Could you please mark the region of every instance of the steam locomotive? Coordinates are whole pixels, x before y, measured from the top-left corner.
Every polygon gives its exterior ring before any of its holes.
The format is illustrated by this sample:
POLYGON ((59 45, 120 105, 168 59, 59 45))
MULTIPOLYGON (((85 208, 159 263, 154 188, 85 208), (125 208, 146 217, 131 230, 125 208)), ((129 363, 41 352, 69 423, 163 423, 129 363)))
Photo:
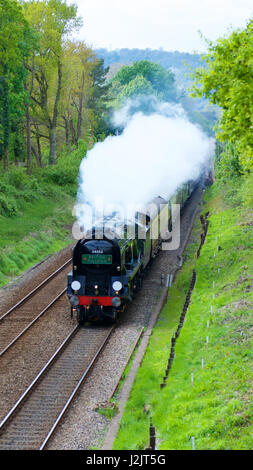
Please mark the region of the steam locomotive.
POLYGON ((158 228, 164 215, 161 210, 166 211, 167 220, 172 221, 171 205, 176 203, 183 206, 193 190, 196 183, 190 182, 182 186, 182 187, 169 202, 160 197, 153 200, 151 205, 154 210, 148 213, 137 212, 130 235, 125 225, 122 225, 122 232, 120 236, 112 230, 109 237, 103 230, 101 238, 97 239, 95 231, 91 232, 90 237, 81 239, 77 242, 73 250, 73 263, 72 272, 68 274, 68 281, 67 292, 71 306, 71 316, 76 315, 79 324, 89 321, 97 322, 109 320, 114 323, 125 308, 127 303, 132 301, 134 294, 141 288, 145 271, 151 261, 157 254, 161 247, 162 240, 160 235, 155 239, 151 233, 159 233, 158 228), (141 225, 142 237, 138 232, 141 225))

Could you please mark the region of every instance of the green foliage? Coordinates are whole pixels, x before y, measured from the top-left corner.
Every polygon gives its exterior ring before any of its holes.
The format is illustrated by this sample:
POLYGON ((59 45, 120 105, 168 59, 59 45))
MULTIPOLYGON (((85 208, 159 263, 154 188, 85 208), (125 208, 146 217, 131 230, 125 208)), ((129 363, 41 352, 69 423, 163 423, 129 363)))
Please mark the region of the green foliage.
POLYGON ((89 74, 93 85, 90 92, 90 96, 88 101, 88 105, 90 109, 90 118, 92 133, 95 140, 98 140, 104 133, 108 133, 107 123, 108 117, 108 110, 110 98, 109 91, 110 86, 107 80, 107 74, 110 68, 104 68, 104 59, 97 59, 94 63, 89 74))
POLYGON ((122 90, 122 97, 125 98, 138 97, 141 95, 156 95, 156 93, 151 84, 147 79, 143 77, 143 75, 138 74, 138 75, 128 83, 126 84, 122 90))
POLYGON ((23 207, 23 203, 26 201, 31 201, 36 200, 40 191, 38 181, 34 177, 30 177, 25 173, 24 168, 11 167, 7 173, 0 175, 0 211, 1 215, 13 216, 18 214, 19 210, 23 207))
POLYGON ((218 143, 216 146, 216 158, 215 163, 216 175, 217 179, 221 182, 230 182, 230 180, 237 178, 243 174, 243 169, 239 159, 239 153, 235 145, 229 143, 223 144, 218 143))
POLYGON ((252 207, 253 203, 253 174, 244 174, 244 170, 239 157, 239 152, 237 146, 229 143, 222 144, 217 140, 216 147, 215 171, 218 186, 223 193, 223 197, 226 203, 231 206, 234 207, 241 205, 247 207, 252 207))
POLYGON ((247 178, 247 176, 242 179, 240 190, 242 199, 242 203, 245 207, 252 208, 253 206, 253 176, 251 173, 247 178))
POLYGON ((145 114, 150 114, 156 112, 160 101, 176 103, 180 104, 185 111, 189 120, 194 123, 200 125, 204 132, 210 136, 214 135, 213 127, 217 120, 217 107, 209 105, 204 99, 193 99, 188 96, 188 91, 184 90, 180 81, 176 82, 176 78, 174 74, 159 64, 146 60, 142 60, 131 65, 122 66, 111 80, 111 88, 110 93, 112 97, 112 108, 120 109, 128 99, 128 113, 133 114, 137 112, 141 112, 145 114), (176 87, 178 82, 181 87, 176 87))
POLYGON ((175 101, 177 97, 177 93, 175 85, 175 78, 172 72, 166 70, 158 64, 147 61, 142 61, 136 62, 129 66, 123 66, 118 72, 113 79, 112 82, 118 82, 122 87, 122 96, 133 97, 139 94, 149 93, 150 94, 155 94, 165 101, 175 101))
POLYGON ((62 56, 63 48, 63 42, 69 34, 76 30, 78 30, 82 24, 82 19, 77 16, 77 6, 73 4, 68 5, 66 0, 31 0, 23 2, 23 6, 24 12, 27 20, 39 34, 39 46, 38 63, 42 67, 47 67, 46 63, 49 61, 48 68, 53 64, 49 63, 54 60, 57 65, 58 59, 62 56))
POLYGON ((31 76, 30 93, 30 97, 36 110, 36 116, 43 124, 46 130, 49 141, 49 164, 55 164, 57 156, 56 137, 56 132, 59 115, 60 98, 62 89, 62 76, 64 49, 64 42, 69 34, 75 32, 82 24, 81 18, 77 17, 77 6, 73 4, 68 6, 65 0, 45 0, 39 1, 31 0, 24 3, 24 12, 27 19, 39 36, 39 40, 38 49, 31 59, 27 67, 31 76))
MULTIPOLYGON (((18 162, 27 160, 27 170, 30 174, 33 166, 32 157, 39 167, 49 163, 54 165, 64 145, 75 147, 80 138, 89 139, 91 144, 108 134, 106 119, 108 99, 106 77, 108 71, 103 65, 103 60, 97 58, 93 51, 82 42, 70 41, 69 36, 82 26, 82 20, 77 14, 77 5, 63 0, 0 0, 1 11, 0 16, 0 49, 1 53, 0 64, 0 160, 5 157, 4 169, 7 169, 8 160, 18 162)), ((58 175, 52 170, 51 181, 64 181, 63 175, 58 175)))
POLYGON ((216 184, 206 192, 205 211, 209 210, 211 214, 207 239, 202 248, 200 257, 196 260, 195 255, 199 240, 200 226, 197 220, 192 237, 194 241, 187 249, 186 260, 169 292, 168 302, 163 311, 152 335, 143 361, 138 373, 122 419, 119 432, 114 445, 114 449, 144 449, 148 444, 149 415, 144 412, 148 405, 157 436, 159 449, 178 450, 191 449, 191 436, 195 437, 195 446, 197 450, 234 449, 252 449, 252 409, 251 404, 252 386, 252 364, 253 366, 251 316, 253 296, 250 286, 252 280, 253 262, 251 254, 253 240, 251 211, 239 206, 232 209, 224 206, 222 189, 216 184), (174 334, 189 286, 193 268, 196 268, 197 278, 184 324, 176 344, 175 357, 165 388, 161 390, 160 385, 168 360, 170 339, 174 334), (205 337, 209 335, 209 346, 207 351, 205 337), (203 357, 204 369, 200 366, 203 357), (191 373, 195 380, 191 384, 191 373), (209 311, 212 304, 213 314, 209 311), (217 242, 221 248, 217 251, 217 242), (207 330, 207 319, 210 325, 207 330), (220 232, 222 237, 218 238, 220 232))
POLYGON ((77 177, 81 160, 85 157, 87 149, 87 143, 80 140, 78 148, 72 152, 66 149, 59 157, 57 164, 53 167, 33 168, 33 175, 27 175, 25 168, 10 166, 8 172, 0 174, 0 285, 3 285, 14 276, 18 275, 49 254, 59 250, 72 242, 68 227, 72 219, 72 209, 75 203, 78 183, 77 177))
POLYGON ((117 402, 109 402, 107 405, 100 408, 97 408, 96 411, 110 420, 116 415, 118 411, 118 407, 116 403, 117 402))
MULTIPOLYGON (((0 192, 0 213, 2 215, 6 214, 4 215, 10 216, 14 215, 18 213, 18 210, 16 202, 14 198, 10 196, 7 197, 5 194, 3 194, 0 192)), ((0 191, 3 189, 1 187, 2 185, 0 184, 0 191)))
POLYGON ((211 137, 214 136, 214 127, 217 123, 218 117, 218 111, 217 107, 209 105, 209 102, 202 102, 205 100, 201 99, 191 98, 186 92, 182 92, 180 98, 179 96, 179 101, 186 112, 189 120, 195 124, 199 125, 207 135, 211 137))
MULTIPOLYGON (((177 90, 175 84, 175 78, 172 72, 166 70, 158 64, 146 61, 136 62, 129 66, 122 66, 111 81, 111 87, 110 91, 111 101, 111 114, 115 109, 119 109, 127 103, 128 109, 128 114, 132 115, 138 112, 141 112, 147 115, 157 112, 157 108, 162 101, 169 101, 174 102, 177 98, 177 90)), ((116 130, 112 128, 112 133, 116 130)))
POLYGON ((252 65, 253 43, 253 20, 250 20, 246 28, 242 30, 236 30, 227 39, 219 39, 215 43, 209 42, 209 51, 205 59, 208 68, 200 68, 195 71, 195 84, 193 88, 193 92, 195 96, 203 96, 209 99, 211 103, 219 105, 222 109, 222 118, 221 116, 217 137, 223 142, 227 141, 235 145, 239 153, 239 161, 244 172, 251 171, 253 167, 253 137, 252 128, 253 122, 252 118, 253 114, 253 84, 252 65))
POLYGON ((38 183, 35 177, 26 174, 24 168, 20 167, 12 167, 8 173, 7 175, 3 175, 3 177, 9 184, 10 185, 14 187, 16 191, 16 194, 19 194, 19 191, 21 191, 25 189, 31 189, 35 191, 38 189, 38 183))
POLYGON ((9 171, 0 175, 0 215, 13 216, 18 214, 23 209, 26 202, 32 202, 37 200, 42 196, 52 198, 57 191, 57 187, 63 187, 65 192, 75 198, 77 187, 77 179, 81 160, 85 157, 87 149, 87 145, 84 141, 80 141, 79 148, 72 152, 66 151, 59 156, 57 164, 52 167, 47 167, 34 169, 33 175, 28 175, 24 167, 17 167, 13 166, 9 168, 9 171))
POLYGON ((15 0, 0 0, 0 142, 3 146, 0 146, 0 159, 4 156, 4 165, 6 170, 8 163, 8 150, 11 134, 15 133, 19 123, 24 115, 24 104, 26 97, 26 93, 24 89, 24 83, 26 76, 26 71, 24 65, 25 61, 31 53, 32 48, 34 45, 34 34, 28 23, 25 19, 20 4, 15 0))

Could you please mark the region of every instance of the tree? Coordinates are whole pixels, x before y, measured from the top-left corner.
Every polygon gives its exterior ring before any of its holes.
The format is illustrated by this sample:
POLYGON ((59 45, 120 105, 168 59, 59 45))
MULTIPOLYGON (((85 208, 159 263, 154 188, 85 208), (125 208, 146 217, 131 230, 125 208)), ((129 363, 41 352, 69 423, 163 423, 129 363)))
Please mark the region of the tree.
POLYGON ((63 122, 63 126, 65 130, 65 141, 67 146, 70 142, 74 145, 78 145, 78 140, 82 137, 86 137, 89 125, 88 120, 88 105, 92 89, 92 80, 90 73, 96 61, 96 57, 92 50, 86 46, 83 42, 68 42, 65 48, 63 66, 63 88, 60 105, 60 112, 63 122))
POLYGON ((62 88, 63 48, 64 42, 69 34, 78 29, 81 24, 81 20, 77 16, 77 5, 67 5, 66 0, 45 0, 41 1, 31 0, 28 2, 24 2, 24 10, 26 18, 39 35, 39 50, 34 59, 34 68, 28 64, 29 71, 34 74, 37 86, 33 90, 31 97, 33 101, 41 111, 37 114, 38 120, 43 122, 46 128, 46 134, 44 137, 49 139, 50 148, 49 159, 49 164, 55 164, 57 156, 56 151, 56 133, 59 111, 59 105, 62 88))
POLYGON ((143 61, 135 62, 129 66, 125 66, 120 69, 113 79, 113 81, 119 82, 122 85, 127 85, 138 76, 140 80, 141 76, 149 83, 154 91, 162 100, 167 101, 176 101, 177 97, 177 90, 176 90, 174 74, 170 71, 168 71, 158 64, 153 62, 150 62, 146 60, 141 60, 143 61))
POLYGON ((90 114, 91 136, 93 141, 93 135, 96 139, 100 135, 107 132, 107 123, 106 125, 110 83, 107 82, 107 76, 109 69, 109 67, 104 68, 104 59, 96 59, 91 70, 89 74, 92 82, 92 86, 89 100, 88 105, 90 109, 90 114))
POLYGON ((157 95, 156 91, 153 88, 150 82, 142 75, 138 74, 129 82, 123 87, 122 92, 122 96, 128 98, 135 98, 144 95, 157 95))
MULTIPOLYGON (((139 62, 136 62, 129 66, 123 66, 115 75, 111 81, 112 108, 119 109, 127 103, 127 112, 129 116, 133 115, 139 111, 147 115, 157 112, 159 105, 162 101, 167 101, 174 102, 177 98, 178 94, 173 73, 166 70, 158 64, 144 60, 139 62)), ((122 131, 122 127, 118 123, 117 128, 118 133, 122 131)), ((113 122, 111 131, 115 132, 115 125, 113 122)))
POLYGON ((204 57, 207 67, 197 69, 195 73, 195 83, 193 89, 194 96, 203 96, 209 99, 210 102, 219 105, 222 109, 222 116, 220 120, 217 137, 223 142, 228 142, 236 146, 239 153, 239 160, 242 167, 245 172, 253 169, 253 79, 252 66, 253 44, 253 20, 251 20, 245 29, 235 31, 227 38, 208 43, 209 47, 208 54, 204 57))
POLYGON ((30 54, 32 45, 31 39, 32 37, 32 31, 22 12, 22 8, 16 0, 0 0, 1 13, 0 16, 0 98, 1 120, 1 133, 0 140, 2 144, 2 150, 4 158, 4 168, 7 169, 8 165, 8 151, 11 131, 16 128, 24 112, 24 102, 26 94, 24 88, 24 82, 26 78, 26 71, 24 66, 24 62, 30 54))

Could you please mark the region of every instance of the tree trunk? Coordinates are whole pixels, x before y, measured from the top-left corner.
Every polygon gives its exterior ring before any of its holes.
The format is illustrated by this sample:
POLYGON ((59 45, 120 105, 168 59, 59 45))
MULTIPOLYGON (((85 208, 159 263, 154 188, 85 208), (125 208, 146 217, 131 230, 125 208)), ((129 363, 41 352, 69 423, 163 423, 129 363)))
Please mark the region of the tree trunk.
POLYGON ((42 155, 41 151, 40 138, 38 134, 36 138, 37 144, 38 153, 37 151, 38 157, 38 163, 41 168, 42 166, 42 155))
POLYGON ((67 147, 69 144, 69 122, 68 117, 67 119, 64 115, 63 118, 64 122, 65 136, 65 143, 67 147))
POLYGON ((16 134, 17 135, 16 133, 15 135, 15 139, 13 149, 15 165, 17 168, 19 161, 20 153, 19 142, 17 140, 16 134))
POLYGON ((36 123, 33 123, 35 131, 34 132, 37 145, 37 151, 33 145, 31 149, 36 159, 37 163, 39 167, 42 167, 42 157, 40 141, 39 127, 38 126, 36 123))
MULTIPOLYGON (((29 102, 27 102, 26 105, 26 118, 27 138, 27 173, 30 174, 32 173, 32 159, 31 138, 31 124, 30 111, 29 102)), ((34 77, 34 56, 35 54, 33 52, 32 65, 31 84, 29 92, 29 101, 33 91, 34 77)), ((24 88, 26 92, 28 92, 27 87, 27 83, 25 80, 24 88)))
POLYGON ((57 91, 54 106, 53 118, 49 129, 50 147, 49 164, 56 164, 57 159, 56 146, 56 131, 58 112, 58 108, 60 97, 62 81, 62 65, 59 59, 58 64, 58 80, 57 91))
POLYGON ((3 145, 4 165, 5 172, 8 168, 8 148, 9 144, 10 126, 9 104, 9 89, 7 79, 7 73, 8 71, 6 63, 4 66, 3 86, 2 87, 3 93, 3 97, 2 101, 3 103, 3 111, 2 115, 3 117, 2 121, 3 129, 3 145))
POLYGON ((72 144, 72 145, 76 145, 77 141, 76 139, 75 130, 72 118, 70 121, 70 127, 72 139, 71 138, 72 144))
POLYGON ((66 146, 69 146, 69 125, 68 121, 66 121, 65 126, 65 136, 66 146))
POLYGON ((31 123, 30 114, 29 105, 27 102, 26 107, 26 118, 27 136, 27 173, 30 174, 32 173, 32 158, 31 151, 31 123))
POLYGON ((57 159, 56 146, 56 126, 52 126, 49 130, 50 147, 49 164, 52 165, 56 164, 57 159))
POLYGON ((39 167, 42 167, 42 162, 40 150, 40 147, 38 147, 38 152, 34 147, 32 144, 31 149, 36 159, 37 163, 39 167))
POLYGON ((82 72, 81 86, 80 89, 79 107, 78 111, 77 130, 77 135, 76 140, 78 143, 78 141, 81 137, 82 116, 83 110, 84 89, 84 72, 82 72))
POLYGON ((4 170, 7 171, 8 167, 8 146, 5 146, 4 149, 4 170))

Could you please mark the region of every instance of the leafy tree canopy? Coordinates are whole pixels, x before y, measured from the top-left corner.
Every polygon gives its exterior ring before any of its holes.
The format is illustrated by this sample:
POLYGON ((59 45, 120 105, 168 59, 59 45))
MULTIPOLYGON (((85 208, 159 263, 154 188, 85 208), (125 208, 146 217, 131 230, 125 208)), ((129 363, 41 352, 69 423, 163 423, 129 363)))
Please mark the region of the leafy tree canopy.
POLYGON ((244 171, 252 171, 253 167, 253 54, 253 20, 251 20, 245 29, 234 31, 228 38, 222 39, 222 38, 215 42, 209 42, 209 47, 208 54, 204 57, 208 68, 200 68, 195 71, 195 83, 193 87, 193 95, 208 98, 210 102, 219 105, 223 110, 219 125, 219 130, 217 137, 223 142, 227 141, 236 145, 240 155, 239 156, 240 163, 244 171))
POLYGON ((158 95, 161 99, 169 101, 175 101, 177 96, 175 84, 175 79, 173 73, 164 69, 161 65, 146 60, 135 62, 131 65, 122 67, 112 80, 117 82, 122 86, 128 86, 125 92, 129 97, 132 88, 132 94, 133 96, 136 92, 141 94, 143 89, 147 89, 158 95), (128 85, 134 80, 135 80, 134 84, 128 85))
POLYGON ((138 96, 143 95, 154 94, 155 96, 156 93, 150 82, 142 75, 137 74, 128 84, 126 84, 122 91, 122 95, 125 97, 129 98, 133 96, 137 97, 138 96))
POLYGON ((23 14, 21 5, 15 0, 0 0, 0 97, 0 160, 4 152, 5 169, 7 168, 8 160, 8 149, 10 142, 10 135, 13 130, 18 127, 19 121, 24 113, 24 102, 26 98, 26 94, 24 88, 24 82, 27 74, 24 66, 24 62, 30 54, 35 42, 34 34, 23 14))
POLYGON ((24 9, 26 18, 29 22, 36 30, 40 35, 40 54, 46 60, 50 58, 53 55, 58 58, 62 55, 62 44, 64 39, 72 32, 79 29, 82 24, 82 19, 77 16, 77 6, 74 4, 67 5, 66 0, 30 0, 22 2, 24 9))
POLYGON ((49 163, 56 164, 56 131, 59 112, 59 105, 62 88, 62 75, 64 51, 64 43, 70 33, 76 31, 82 23, 81 18, 77 17, 77 6, 73 4, 68 5, 66 0, 30 0, 23 4, 26 18, 39 35, 39 48, 38 53, 33 56, 32 64, 28 66, 32 79, 34 78, 36 82, 33 87, 33 93, 31 97, 34 102, 40 109, 40 114, 39 118, 45 123, 48 133, 50 148, 49 163))

